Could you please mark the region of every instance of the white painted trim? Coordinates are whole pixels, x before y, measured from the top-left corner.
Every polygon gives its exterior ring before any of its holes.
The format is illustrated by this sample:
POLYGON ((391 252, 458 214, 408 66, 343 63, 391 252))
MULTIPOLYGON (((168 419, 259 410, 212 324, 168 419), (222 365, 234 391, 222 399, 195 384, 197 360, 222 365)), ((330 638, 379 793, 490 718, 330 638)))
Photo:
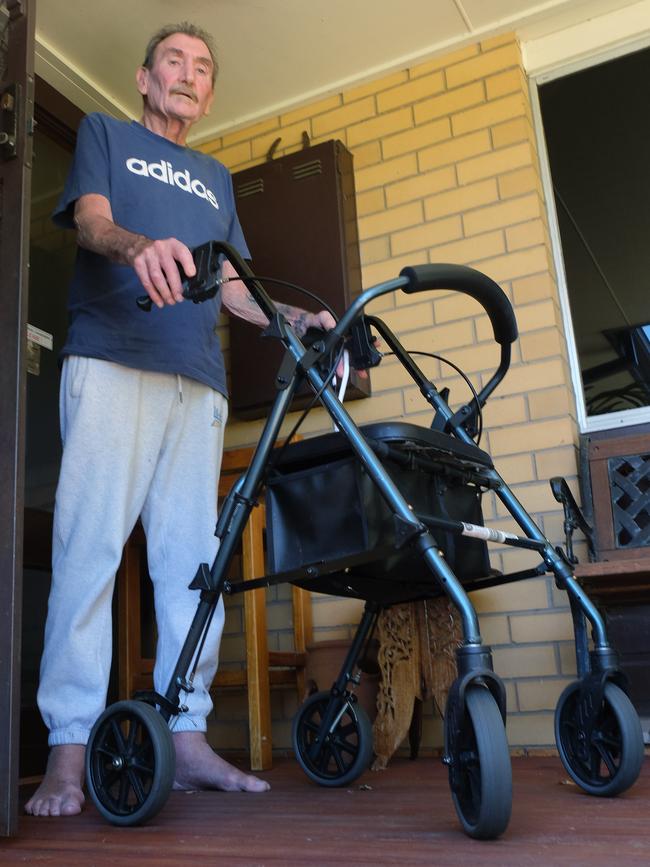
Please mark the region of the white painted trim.
MULTIPOLYGON (((586 68, 601 62, 605 59, 601 53, 594 53, 589 58, 583 57, 578 63, 568 63, 561 67, 555 67, 552 73, 547 71, 529 79, 531 104, 539 157, 541 177, 547 209, 552 252, 555 266, 560 304, 565 333, 572 384, 576 398, 577 422, 581 433, 624 427, 650 422, 650 407, 646 407, 592 416, 587 415, 581 374, 571 315, 564 262, 550 169, 539 100, 538 86, 550 80, 568 75, 580 68, 586 68)), ((626 47, 618 46, 615 54, 613 48, 607 60, 638 50, 629 43, 626 47)), ((650 0, 645 0, 634 6, 646 6, 650 16, 650 0)), ((637 40, 638 47, 648 47, 642 44, 637 40)), ((650 45, 650 34, 645 41, 650 45)))
POLYGON ((650 0, 639 0, 629 6, 598 16, 540 37, 522 41, 521 45, 524 70, 539 84, 592 65, 598 54, 600 62, 646 47, 650 42, 650 0))
POLYGON ((581 432, 585 431, 587 422, 583 387, 571 314, 561 240, 553 190, 550 168, 543 127, 538 90, 538 82, 531 80, 529 84, 534 127, 536 135, 542 185, 546 202, 553 259, 555 267, 560 305, 567 347, 569 364, 573 389, 576 400, 577 423, 581 432))

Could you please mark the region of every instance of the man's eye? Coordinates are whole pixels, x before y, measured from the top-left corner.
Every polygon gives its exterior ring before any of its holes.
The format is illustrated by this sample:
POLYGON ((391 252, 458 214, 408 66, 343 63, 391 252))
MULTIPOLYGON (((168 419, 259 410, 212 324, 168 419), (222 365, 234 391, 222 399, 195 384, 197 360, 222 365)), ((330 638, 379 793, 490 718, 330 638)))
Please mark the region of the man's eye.
POLYGON ((202 75, 206 75, 208 70, 207 69, 206 67, 197 67, 197 72, 202 75))

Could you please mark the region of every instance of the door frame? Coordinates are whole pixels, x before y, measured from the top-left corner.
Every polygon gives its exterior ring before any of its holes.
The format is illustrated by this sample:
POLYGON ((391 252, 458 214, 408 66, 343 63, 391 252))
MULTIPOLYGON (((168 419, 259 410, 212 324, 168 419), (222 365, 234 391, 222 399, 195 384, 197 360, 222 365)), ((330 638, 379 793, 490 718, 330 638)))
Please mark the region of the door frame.
POLYGON ((11 82, 17 86, 15 105, 17 112, 16 157, 0 161, 0 221, 2 228, 0 243, 0 273, 4 290, 2 294, 3 315, 0 319, 0 402, 4 410, 0 418, 0 584, 0 759, 0 836, 16 834, 18 822, 18 804, 22 574, 26 377, 25 364, 29 243, 29 206, 31 186, 34 84, 35 0, 7 0, 5 5, 9 14, 8 33, 7 71, 3 87, 11 82))

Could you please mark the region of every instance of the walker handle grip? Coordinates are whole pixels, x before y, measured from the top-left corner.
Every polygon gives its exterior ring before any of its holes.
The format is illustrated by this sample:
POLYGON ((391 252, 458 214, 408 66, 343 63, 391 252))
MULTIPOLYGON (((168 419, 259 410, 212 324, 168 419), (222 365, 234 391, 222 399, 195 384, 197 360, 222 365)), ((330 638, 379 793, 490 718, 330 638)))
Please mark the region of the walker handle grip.
POLYGON ((486 312, 491 322, 496 342, 500 344, 511 344, 517 339, 518 333, 515 315, 509 299, 498 284, 481 272, 466 266, 451 264, 430 264, 403 268, 399 275, 408 279, 409 283, 402 288, 406 294, 437 289, 451 289, 469 295, 479 302, 486 312))

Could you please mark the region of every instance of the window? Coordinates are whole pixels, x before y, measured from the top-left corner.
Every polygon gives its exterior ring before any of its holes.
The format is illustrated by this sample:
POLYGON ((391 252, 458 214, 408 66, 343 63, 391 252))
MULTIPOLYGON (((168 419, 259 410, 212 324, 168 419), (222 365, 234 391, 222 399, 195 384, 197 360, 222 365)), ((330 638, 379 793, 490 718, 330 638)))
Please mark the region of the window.
POLYGON ((650 407, 650 119, 647 108, 650 103, 650 49, 646 49, 557 78, 539 87, 539 101, 546 143, 579 368, 585 399, 587 422, 606 416, 635 420, 640 409, 650 407))

